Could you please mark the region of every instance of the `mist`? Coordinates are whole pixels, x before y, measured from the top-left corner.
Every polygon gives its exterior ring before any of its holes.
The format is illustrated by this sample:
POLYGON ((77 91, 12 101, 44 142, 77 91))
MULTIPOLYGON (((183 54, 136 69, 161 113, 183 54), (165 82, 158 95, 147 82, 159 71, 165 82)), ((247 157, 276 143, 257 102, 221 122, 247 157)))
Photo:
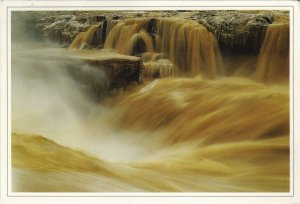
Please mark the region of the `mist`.
POLYGON ((98 95, 107 94, 107 85, 109 80, 102 71, 82 62, 74 67, 74 62, 64 59, 63 53, 58 53, 59 58, 56 60, 50 57, 48 48, 52 48, 56 45, 48 40, 43 41, 40 37, 35 41, 35 36, 31 36, 26 30, 24 25, 27 25, 26 18, 18 18, 18 24, 13 24, 12 67, 12 131, 16 133, 37 134, 48 138, 62 145, 77 149, 100 158, 105 158, 109 160, 129 160, 145 156, 147 150, 139 145, 140 134, 136 135, 129 133, 119 131, 107 118, 114 118, 113 108, 105 107, 100 103, 98 95))
MULTIPOLYGON (((149 15, 143 18, 131 17, 137 13, 129 13, 130 18, 124 19, 113 16, 108 12, 100 15, 72 12, 72 15, 54 13, 44 21, 37 20, 43 15, 39 12, 25 12, 13 13, 11 78, 12 96, 12 148, 13 190, 18 191, 40 191, 44 192, 63 191, 98 192, 103 191, 200 192, 289 192, 290 175, 289 148, 290 133, 288 59, 289 53, 282 54, 288 47, 289 26, 285 21, 282 26, 269 27, 265 38, 260 37, 263 52, 254 51, 250 53, 239 44, 222 45, 229 49, 242 49, 240 54, 226 53, 228 59, 223 61, 224 52, 219 47, 219 40, 211 30, 193 19, 198 17, 219 15, 230 20, 225 12, 166 12, 169 16, 179 15, 180 20, 165 17, 163 12, 143 13, 149 15), (90 18, 95 20, 86 29, 78 33, 69 44, 53 42, 51 37, 44 35, 43 29, 51 27, 57 36, 64 36, 59 31, 67 20, 78 18, 85 23, 90 18), (273 62, 274 56, 278 61, 276 67, 273 62), (280 42, 272 49, 275 40, 280 42), (154 21, 151 15, 159 15, 154 21), (39 25, 45 23, 44 27, 39 25)), ((245 12, 228 11, 229 16, 246 15, 245 19, 258 15, 258 19, 265 21, 258 12, 250 15, 245 12)), ((62 41, 71 39, 72 32, 68 38, 58 39, 62 41)), ((250 36, 247 42, 251 44, 250 36)))

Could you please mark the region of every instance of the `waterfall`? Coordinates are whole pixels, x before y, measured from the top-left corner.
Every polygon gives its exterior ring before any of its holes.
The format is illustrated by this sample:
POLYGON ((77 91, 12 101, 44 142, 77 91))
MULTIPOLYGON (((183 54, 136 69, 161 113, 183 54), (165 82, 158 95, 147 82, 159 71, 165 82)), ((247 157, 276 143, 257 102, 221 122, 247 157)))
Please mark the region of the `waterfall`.
MULTIPOLYGON (((36 41, 33 30, 25 37, 24 29, 33 28, 37 19, 22 23, 22 18, 12 19, 19 11, 12 12, 11 81, 11 132, 8 136, 11 142, 11 175, 9 180, 12 192, 167 192, 215 192, 219 193, 240 192, 289 193, 291 185, 291 147, 292 133, 290 115, 290 89, 287 83, 289 72, 289 25, 282 23, 264 27, 274 22, 272 11, 209 11, 202 11, 92 11, 76 11, 59 13, 41 12, 36 13, 47 17, 41 22, 50 36, 54 33, 58 39, 62 34, 68 36, 68 42, 77 33, 68 50, 63 45, 52 44, 36 41), (266 34, 262 45, 256 40, 248 40, 262 49, 259 54, 240 47, 244 39, 255 39, 261 33, 266 34), (221 50, 213 33, 221 31, 227 43, 219 39, 221 50), (235 33, 242 34, 235 47, 235 33), (224 70, 221 52, 225 63, 224 70)), ((289 12, 278 12, 288 21, 289 12)), ((30 17, 34 12, 27 13, 30 17)))
POLYGON ((167 53, 167 56, 176 67, 179 73, 188 73, 193 76, 200 74, 208 78, 215 78, 217 74, 222 72, 222 61, 217 41, 213 34, 207 30, 204 26, 196 22, 184 20, 158 19, 151 19, 143 18, 141 19, 130 19, 122 21, 113 28, 108 36, 104 47, 115 49, 118 53, 130 55, 135 54, 139 54, 142 52, 154 52, 167 53))
POLYGON ((145 68, 144 72, 144 76, 147 77, 159 78, 171 76, 173 75, 173 65, 169 60, 165 59, 161 59, 157 61, 153 61, 145 62, 144 64, 145 68))
POLYGON ((107 37, 113 28, 119 21, 115 20, 111 20, 109 21, 104 21, 102 22, 98 25, 92 25, 87 31, 78 33, 74 39, 69 47, 69 48, 74 49, 82 49, 86 48, 90 46, 103 47, 107 37))
POLYGON ((260 52, 259 56, 257 69, 256 73, 256 77, 258 81, 267 82, 281 82, 288 81, 289 77, 289 24, 273 24, 268 27, 266 33, 260 52))
POLYGON ((213 34, 207 30, 204 26, 196 22, 176 19, 177 20, 171 19, 167 20, 163 19, 159 19, 156 24, 157 35, 156 38, 156 47, 160 52, 169 53, 169 58, 177 67, 181 71, 190 73, 192 75, 196 75, 201 73, 204 77, 211 78, 215 78, 218 72, 222 72, 222 62, 220 53, 217 41, 213 34))
MULTIPOLYGON (((150 38, 144 30, 141 30, 147 25, 148 21, 147 19, 130 19, 126 20, 123 20, 125 21, 119 23, 113 28, 108 36, 104 46, 104 48, 108 48, 115 49, 118 53, 125 54, 129 55, 134 53, 134 52, 133 48, 139 46, 144 46, 140 44, 144 44, 145 49, 151 49, 149 50, 148 51, 154 51, 152 50, 151 50, 153 46, 151 44, 150 38)), ((147 50, 142 50, 146 52, 147 50)))
POLYGON ((104 22, 106 26, 106 28, 105 32, 104 32, 106 37, 108 37, 108 36, 110 32, 114 27, 116 25, 119 23, 119 20, 110 20, 108 21, 104 21, 104 22))
POLYGON ((88 30, 84 32, 79 32, 81 33, 77 34, 75 38, 72 42, 70 46, 71 49, 81 49, 85 47, 87 45, 91 44, 94 35, 99 26, 100 25, 92 25, 88 30))

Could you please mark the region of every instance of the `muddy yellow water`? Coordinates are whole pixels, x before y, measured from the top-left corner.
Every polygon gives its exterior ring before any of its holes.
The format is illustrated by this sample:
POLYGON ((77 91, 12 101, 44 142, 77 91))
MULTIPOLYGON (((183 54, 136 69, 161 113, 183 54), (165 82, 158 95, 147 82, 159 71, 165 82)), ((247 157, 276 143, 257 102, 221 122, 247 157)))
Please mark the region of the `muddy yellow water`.
MULTIPOLYGON (((67 63, 74 58, 97 60, 102 57, 100 51, 77 51, 73 49, 81 49, 92 40, 93 34, 97 30, 98 25, 93 26, 85 32, 78 34, 70 47, 60 54, 63 59, 57 60, 49 59, 50 50, 44 52, 40 51, 39 60, 32 56, 18 57, 13 53, 12 72, 12 190, 22 192, 131 192, 288 192, 290 184, 290 150, 289 79, 288 24, 274 25, 267 28, 266 35, 256 62, 251 62, 254 67, 237 77, 240 74, 224 75, 230 72, 224 68, 221 54, 215 37, 202 25, 184 20, 157 19, 154 38, 144 29, 147 19, 130 19, 119 22, 115 21, 108 22, 107 37, 104 47, 120 54, 135 55, 144 59, 144 80, 142 84, 131 83, 96 103, 89 100, 86 91, 88 87, 71 78, 65 70, 67 63), (69 61, 64 61, 63 55, 69 61)), ((79 65, 100 78, 105 76, 102 72, 86 65, 79 65)), ((236 65, 231 61, 230 66, 236 65)))
MULTIPOLYGON (((73 142, 64 141, 65 145, 59 145, 47 138, 47 131, 44 135, 24 134, 12 134, 13 175, 14 189, 21 190, 35 189, 39 191, 90 191, 89 184, 79 185, 83 180, 95 177, 96 184, 92 178, 90 182, 94 191, 106 191, 107 187, 105 183, 108 178, 109 190, 117 191, 173 191, 289 191, 289 96, 287 86, 269 86, 238 78, 230 78, 217 81, 204 80, 200 78, 186 79, 167 78, 156 80, 140 88, 132 93, 125 93, 108 113, 104 116, 98 116, 88 123, 93 129, 98 122, 106 125, 106 128, 117 129, 115 135, 111 135, 111 154, 120 151, 129 158, 110 159, 109 154, 101 157, 101 151, 97 155, 88 148, 102 148, 101 141, 106 144, 107 137, 99 130, 95 134, 96 139, 89 143, 98 142, 100 144, 81 146, 81 151, 67 147, 73 142), (132 158, 132 153, 127 152, 127 148, 139 150, 145 156, 132 158), (132 137, 128 145, 125 137, 132 137), (69 175, 61 180, 62 174, 69 175), (28 176, 33 179, 28 180, 28 176)), ((79 138, 74 135, 75 142, 82 143, 93 138, 84 135, 79 138)), ((72 140, 72 132, 68 137, 72 140)), ((75 130, 80 127, 72 126, 75 130)))
POLYGON ((277 81, 288 81, 289 73, 289 24, 275 24, 268 27, 264 41, 260 53, 258 62, 257 77, 258 80, 268 82, 277 81))

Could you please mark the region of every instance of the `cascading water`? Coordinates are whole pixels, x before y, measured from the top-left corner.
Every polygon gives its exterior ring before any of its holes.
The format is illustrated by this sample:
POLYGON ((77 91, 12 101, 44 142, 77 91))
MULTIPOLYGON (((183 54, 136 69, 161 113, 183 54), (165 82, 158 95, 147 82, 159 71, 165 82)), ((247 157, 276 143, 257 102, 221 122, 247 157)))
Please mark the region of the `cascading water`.
POLYGON ((144 73, 144 75, 145 77, 160 78, 171 76, 173 76, 173 72, 174 68, 172 63, 169 60, 165 59, 161 59, 156 61, 151 61, 144 63, 145 68, 144 73))
POLYGON ((93 37, 95 33, 99 26, 100 25, 93 25, 95 26, 91 26, 86 32, 79 33, 75 38, 71 44, 70 47, 72 49, 81 49, 90 44, 91 44, 93 37))
MULTIPOLYGON (((43 52, 39 50, 31 55, 25 55, 17 40, 13 37, 12 59, 12 190, 19 192, 55 192, 59 191, 82 192, 127 191, 177 192, 288 192, 290 185, 289 157, 290 153, 289 88, 285 82, 288 78, 288 36, 289 30, 288 25, 269 25, 260 53, 256 75, 262 83, 252 80, 252 76, 238 77, 224 77, 223 63, 217 41, 212 32, 196 21, 163 17, 144 17, 119 20, 105 20, 92 26, 87 30, 77 35, 68 49, 47 49, 43 52), (119 82, 117 87, 123 90, 116 94, 105 93, 100 101, 91 101, 87 94, 87 85, 111 87, 111 80, 119 82), (277 85, 263 84, 274 81, 277 85), (286 80, 278 80, 277 76, 282 76, 286 80), (139 80, 142 73, 146 79, 139 80), (89 50, 89 48, 105 48, 89 50), (125 79, 130 81, 124 84, 125 79)), ((92 89, 95 95, 100 94, 101 89, 92 89)), ((30 48, 34 47, 34 42, 30 42, 30 48)))
POLYGON ((167 53, 167 56, 176 67, 177 72, 183 73, 187 73, 193 76, 200 74, 208 78, 214 78, 222 72, 222 61, 217 42, 213 34, 210 32, 203 26, 198 23, 184 20, 158 19, 154 21, 151 19, 131 19, 120 23, 115 26, 108 37, 104 47, 115 49, 118 53, 130 55, 135 55, 144 52, 151 52, 155 51, 161 53, 167 53), (154 40, 150 36, 146 31, 152 21, 153 24, 151 30, 154 40))
POLYGON ((179 71, 189 73, 193 76, 200 74, 205 77, 213 79, 222 71, 222 62, 220 53, 217 42, 213 34, 207 30, 204 26, 196 22, 183 21, 177 20, 169 20, 159 19, 156 23, 157 36, 156 37, 156 47, 159 51, 164 53, 168 53, 170 59, 176 66, 179 71))
POLYGON ((129 19, 131 20, 126 20, 119 23, 112 29, 106 40, 104 48, 108 48, 115 49, 118 53, 130 55, 135 53, 133 49, 136 44, 137 46, 137 43, 142 44, 144 43, 144 49, 147 49, 145 50, 140 50, 145 52, 148 51, 153 51, 153 46, 149 36, 148 37, 147 33, 142 30, 147 25, 148 21, 147 19, 135 20, 137 19, 129 19))
POLYGON ((264 41, 261 48, 259 57, 258 61, 258 65, 256 73, 256 77, 258 81, 267 82, 276 82, 280 81, 284 82, 288 82, 289 76, 289 24, 271 24, 267 29, 264 41))
POLYGON ((90 27, 87 31, 78 33, 74 39, 69 47, 71 49, 80 49, 89 48, 89 46, 103 47, 110 32, 113 28, 119 21, 115 20, 111 20, 102 22, 98 25, 94 25, 90 27))

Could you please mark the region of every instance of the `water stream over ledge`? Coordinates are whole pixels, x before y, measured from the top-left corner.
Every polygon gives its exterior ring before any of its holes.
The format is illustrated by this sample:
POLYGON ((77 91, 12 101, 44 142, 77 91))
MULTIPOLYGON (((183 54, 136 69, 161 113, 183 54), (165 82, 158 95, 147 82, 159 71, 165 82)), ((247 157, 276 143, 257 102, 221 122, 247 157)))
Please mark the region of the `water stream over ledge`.
MULTIPOLYGON (((235 53, 219 48, 219 37, 206 26, 192 19, 155 16, 135 18, 105 20, 92 25, 84 31, 78 33, 66 49, 55 45, 51 48, 46 44, 33 49, 37 42, 24 39, 29 47, 22 46, 17 37, 12 38, 12 191, 21 192, 193 192, 289 192, 289 166, 289 128, 289 26, 286 22, 269 24, 258 53, 235 53)), ((14 31, 18 31, 17 23, 14 31)))

